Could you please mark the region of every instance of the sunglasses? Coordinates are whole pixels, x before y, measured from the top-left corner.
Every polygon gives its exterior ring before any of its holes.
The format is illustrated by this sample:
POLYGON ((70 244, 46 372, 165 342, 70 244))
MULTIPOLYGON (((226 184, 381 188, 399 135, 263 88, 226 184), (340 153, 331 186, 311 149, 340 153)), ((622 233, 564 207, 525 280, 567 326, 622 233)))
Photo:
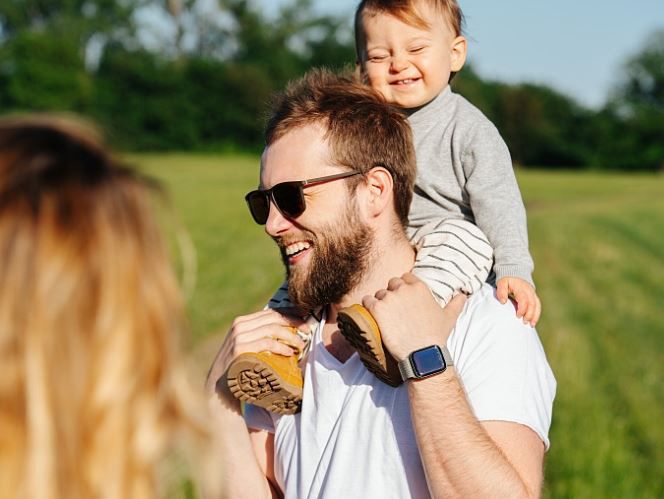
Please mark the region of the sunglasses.
POLYGON ((258 225, 264 225, 267 221, 269 215, 270 201, 272 201, 279 211, 285 216, 289 218, 296 218, 304 212, 306 207, 303 189, 309 187, 362 174, 362 172, 353 171, 305 180, 283 182, 275 185, 269 189, 263 190, 255 190, 248 193, 245 198, 253 218, 258 225))

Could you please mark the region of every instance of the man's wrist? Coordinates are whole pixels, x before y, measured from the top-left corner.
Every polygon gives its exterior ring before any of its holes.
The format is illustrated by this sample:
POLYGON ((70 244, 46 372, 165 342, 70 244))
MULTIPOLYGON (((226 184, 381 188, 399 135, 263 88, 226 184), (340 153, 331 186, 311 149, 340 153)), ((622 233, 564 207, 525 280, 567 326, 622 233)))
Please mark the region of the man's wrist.
POLYGON ((405 358, 398 361, 398 366, 403 380, 406 381, 414 379, 419 380, 443 373, 448 367, 452 367, 454 364, 451 354, 445 345, 434 344, 418 349, 412 352, 405 358))

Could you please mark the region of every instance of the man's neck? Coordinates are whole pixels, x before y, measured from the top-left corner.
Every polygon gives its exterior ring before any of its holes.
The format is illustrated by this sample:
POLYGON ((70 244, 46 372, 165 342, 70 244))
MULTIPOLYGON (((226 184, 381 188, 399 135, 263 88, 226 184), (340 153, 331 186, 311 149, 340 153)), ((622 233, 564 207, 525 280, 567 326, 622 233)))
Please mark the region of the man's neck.
POLYGON ((360 283, 337 303, 330 305, 328 312, 328 321, 336 322, 336 314, 339 309, 355 304, 361 304, 364 296, 373 295, 379 290, 387 287, 388 282, 391 278, 398 277, 412 269, 416 255, 414 249, 404 234, 395 235, 391 230, 385 238, 377 238, 374 242, 374 251, 370 258, 369 264, 360 283))

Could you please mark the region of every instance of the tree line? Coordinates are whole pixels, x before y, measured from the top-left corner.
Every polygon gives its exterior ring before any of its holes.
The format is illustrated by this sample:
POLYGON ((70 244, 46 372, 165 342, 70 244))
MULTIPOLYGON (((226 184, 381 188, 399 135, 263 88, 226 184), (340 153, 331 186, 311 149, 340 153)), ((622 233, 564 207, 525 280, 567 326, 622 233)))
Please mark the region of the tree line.
MULTIPOLYGON (((272 93, 313 66, 340 68, 353 63, 355 55, 348 21, 314 13, 311 0, 294 0, 275 12, 263 12, 267 2, 240 0, 7 0, 0 3, 0 109, 4 112, 27 111, 71 111, 87 115, 105 126, 116 146, 129 150, 260 150, 262 143, 263 114, 272 93)), ((588 109, 566 95, 544 85, 514 84, 485 80, 468 66, 454 79, 453 88, 480 108, 496 125, 507 142, 516 164, 552 168, 585 168, 658 171, 664 169, 664 30, 652 34, 640 51, 627 61, 606 104, 600 110, 588 109)))

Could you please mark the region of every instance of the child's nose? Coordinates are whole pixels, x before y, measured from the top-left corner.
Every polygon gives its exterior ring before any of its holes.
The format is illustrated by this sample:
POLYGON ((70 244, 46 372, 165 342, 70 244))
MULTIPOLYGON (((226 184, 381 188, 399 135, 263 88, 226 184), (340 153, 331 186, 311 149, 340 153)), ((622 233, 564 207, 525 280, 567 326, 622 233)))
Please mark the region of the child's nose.
POLYGON ((394 72, 399 72, 405 70, 408 66, 408 61, 407 57, 403 54, 394 54, 391 59, 391 67, 394 72))

